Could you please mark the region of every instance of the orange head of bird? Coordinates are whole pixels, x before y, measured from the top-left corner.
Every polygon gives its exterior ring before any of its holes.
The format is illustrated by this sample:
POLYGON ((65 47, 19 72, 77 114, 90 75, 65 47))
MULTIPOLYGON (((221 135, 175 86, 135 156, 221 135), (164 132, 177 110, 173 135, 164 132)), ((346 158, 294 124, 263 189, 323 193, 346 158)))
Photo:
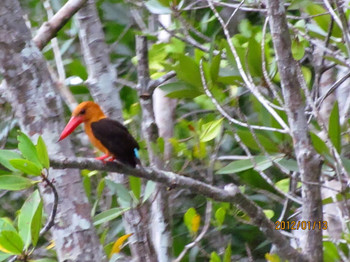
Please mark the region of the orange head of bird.
POLYGON ((62 132, 58 141, 62 140, 72 133, 81 123, 88 124, 99 120, 103 118, 105 118, 105 116, 99 105, 91 101, 86 101, 81 103, 76 107, 72 113, 72 116, 62 132))

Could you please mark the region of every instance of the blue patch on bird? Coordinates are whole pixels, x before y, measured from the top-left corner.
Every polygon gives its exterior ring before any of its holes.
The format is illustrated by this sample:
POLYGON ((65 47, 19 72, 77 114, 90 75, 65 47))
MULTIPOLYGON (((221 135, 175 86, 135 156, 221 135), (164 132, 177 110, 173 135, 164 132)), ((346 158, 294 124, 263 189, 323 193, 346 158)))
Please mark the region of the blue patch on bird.
POLYGON ((140 159, 139 152, 137 148, 134 148, 134 153, 136 158, 140 159))

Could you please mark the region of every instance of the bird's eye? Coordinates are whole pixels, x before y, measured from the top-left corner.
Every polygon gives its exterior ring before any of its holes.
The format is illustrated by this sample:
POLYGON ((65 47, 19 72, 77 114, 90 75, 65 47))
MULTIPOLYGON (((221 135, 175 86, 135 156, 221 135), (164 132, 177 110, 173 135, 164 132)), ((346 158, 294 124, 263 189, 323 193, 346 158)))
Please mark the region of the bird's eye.
POLYGON ((79 113, 79 115, 84 115, 86 113, 86 109, 82 109, 79 113))

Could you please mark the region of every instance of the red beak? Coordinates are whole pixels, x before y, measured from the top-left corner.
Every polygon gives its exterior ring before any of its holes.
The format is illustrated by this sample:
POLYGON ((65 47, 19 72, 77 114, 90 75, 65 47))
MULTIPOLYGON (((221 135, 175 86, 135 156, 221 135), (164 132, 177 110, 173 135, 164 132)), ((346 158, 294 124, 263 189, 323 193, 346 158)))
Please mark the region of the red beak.
POLYGON ((62 132, 58 141, 60 141, 62 140, 72 133, 76 128, 79 125, 83 122, 83 120, 81 116, 73 116, 71 118, 62 132))

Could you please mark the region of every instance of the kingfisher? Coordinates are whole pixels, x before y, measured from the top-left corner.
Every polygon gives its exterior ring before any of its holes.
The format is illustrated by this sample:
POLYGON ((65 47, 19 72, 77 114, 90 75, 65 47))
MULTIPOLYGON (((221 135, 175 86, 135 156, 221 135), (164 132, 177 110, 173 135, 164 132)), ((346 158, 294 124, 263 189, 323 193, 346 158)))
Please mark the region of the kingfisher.
POLYGON ((92 144, 105 155, 95 158, 104 161, 111 161, 115 160, 132 167, 136 167, 136 165, 140 163, 139 156, 139 146, 137 142, 124 125, 117 121, 107 118, 98 104, 91 101, 86 101, 81 103, 75 108, 69 121, 62 132, 58 141, 62 140, 68 136, 82 123, 84 123, 85 132, 88 136, 92 144))

